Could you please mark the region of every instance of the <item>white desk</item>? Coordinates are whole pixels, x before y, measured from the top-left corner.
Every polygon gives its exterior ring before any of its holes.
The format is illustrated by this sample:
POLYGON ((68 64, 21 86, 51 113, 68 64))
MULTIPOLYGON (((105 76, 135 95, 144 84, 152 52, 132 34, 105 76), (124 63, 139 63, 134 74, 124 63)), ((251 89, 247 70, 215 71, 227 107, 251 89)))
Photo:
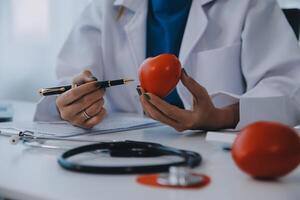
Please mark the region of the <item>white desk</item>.
MULTIPOLYGON (((124 140, 125 139, 151 141, 160 143, 180 148, 197 151, 202 154, 204 160, 201 166, 196 169, 197 172, 204 173, 210 176, 212 180, 211 185, 199 190, 189 190, 159 189, 138 185, 135 181, 136 175, 92 175, 69 172, 62 169, 57 163, 57 158, 61 153, 57 151, 45 150, 25 147, 21 144, 16 146, 11 146, 6 137, 0 137, 0 196, 16 199, 32 200, 51 199, 73 200, 80 199, 103 199, 107 200, 111 199, 150 200, 156 199, 169 200, 185 199, 186 200, 204 199, 253 200, 269 200, 300 200, 300 167, 288 176, 274 182, 267 182, 257 181, 245 175, 237 169, 232 160, 230 153, 222 150, 218 147, 204 141, 204 134, 195 134, 183 135, 178 133, 171 129, 163 127, 144 130, 112 134, 97 136, 99 140, 108 139, 124 140)), ((15 108, 15 120, 30 120, 34 110, 34 105, 30 103, 14 102, 15 108)))

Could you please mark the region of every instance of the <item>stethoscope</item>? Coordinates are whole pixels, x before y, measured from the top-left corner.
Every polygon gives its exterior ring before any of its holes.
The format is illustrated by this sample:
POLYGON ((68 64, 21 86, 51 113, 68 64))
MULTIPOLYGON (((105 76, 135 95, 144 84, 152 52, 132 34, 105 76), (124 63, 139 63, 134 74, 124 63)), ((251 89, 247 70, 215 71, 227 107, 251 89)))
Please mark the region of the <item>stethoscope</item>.
MULTIPOLYGON (((9 140, 11 144, 15 145, 21 142, 27 146, 54 149, 67 149, 58 159, 58 164, 64 169, 75 172, 99 174, 134 174, 157 173, 161 173, 157 181, 159 184, 169 186, 189 186, 201 183, 202 178, 193 174, 191 169, 200 165, 202 158, 200 154, 196 152, 179 149, 162 145, 157 143, 134 141, 103 141, 95 143, 93 140, 89 140, 70 138, 66 138, 39 136, 35 136, 33 132, 29 131, 18 131, 17 134, 10 135, 9 140), (136 165, 120 166, 98 166, 81 164, 71 161, 71 157, 88 152, 95 153, 108 153, 111 157, 126 158, 146 158, 164 156, 176 156, 181 158, 181 160, 172 162, 165 164, 159 164, 135 166, 136 165), (65 147, 63 148, 58 146, 48 145, 44 143, 47 141, 58 141, 79 142, 92 143, 85 145, 69 149, 65 147)), ((9 136, 9 134, 5 134, 0 131, 0 135, 9 136)))
POLYGON ((156 143, 135 141, 131 141, 126 141, 103 142, 81 146, 68 150, 64 153, 58 158, 58 162, 62 168, 72 171, 88 173, 103 174, 141 174, 148 173, 167 172, 171 166, 183 166, 191 168, 197 167, 201 162, 201 155, 196 152, 178 149, 171 147, 166 146, 156 143), (176 156, 181 158, 181 160, 172 162, 165 164, 138 165, 118 166, 103 166, 85 165, 70 161, 69 157, 70 158, 77 155, 89 152, 93 152, 96 151, 103 151, 108 154, 112 157, 125 158, 151 158, 163 156, 176 156))
MULTIPOLYGON (((34 132, 26 130, 25 131, 21 131, 17 129, 13 128, 6 128, 5 131, 1 130, 0 131, 0 135, 8 137, 9 139, 10 144, 15 145, 16 145, 21 142, 25 145, 27 146, 40 148, 51 149, 59 149, 66 150, 70 148, 66 146, 52 145, 46 144, 46 142, 51 141, 60 141, 82 143, 94 143, 98 141, 93 140, 79 139, 67 137, 59 137, 47 136, 35 135, 34 132)), ((106 140, 102 142, 112 142, 112 140, 106 140)))

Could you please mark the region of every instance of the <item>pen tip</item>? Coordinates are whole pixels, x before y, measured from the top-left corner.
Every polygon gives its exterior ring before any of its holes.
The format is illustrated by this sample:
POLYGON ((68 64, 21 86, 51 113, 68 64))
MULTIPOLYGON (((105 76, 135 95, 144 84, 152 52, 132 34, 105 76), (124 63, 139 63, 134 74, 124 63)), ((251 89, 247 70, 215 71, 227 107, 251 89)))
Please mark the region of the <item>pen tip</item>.
POLYGON ((135 80, 133 79, 124 79, 124 83, 127 84, 125 83, 133 82, 135 80))

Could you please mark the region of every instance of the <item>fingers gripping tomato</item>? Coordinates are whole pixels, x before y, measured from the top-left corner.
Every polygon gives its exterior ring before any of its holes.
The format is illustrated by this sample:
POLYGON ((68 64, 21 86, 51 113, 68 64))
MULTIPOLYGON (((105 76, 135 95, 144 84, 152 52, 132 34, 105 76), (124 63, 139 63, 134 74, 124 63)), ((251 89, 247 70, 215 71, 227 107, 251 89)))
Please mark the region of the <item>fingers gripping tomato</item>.
POLYGON ((168 95, 176 86, 180 79, 181 73, 181 63, 175 55, 169 54, 161 54, 161 55, 151 58, 145 60, 140 67, 139 74, 140 83, 142 88, 146 91, 154 94, 160 97, 164 97, 168 95))

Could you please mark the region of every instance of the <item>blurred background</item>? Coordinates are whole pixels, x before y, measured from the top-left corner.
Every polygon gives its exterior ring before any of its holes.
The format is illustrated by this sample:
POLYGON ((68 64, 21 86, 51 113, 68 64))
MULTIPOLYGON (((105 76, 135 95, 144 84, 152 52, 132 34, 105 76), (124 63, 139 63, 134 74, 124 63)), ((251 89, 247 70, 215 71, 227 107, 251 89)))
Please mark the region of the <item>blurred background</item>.
MULTIPOLYGON (((55 70, 56 57, 63 43, 70 31, 73 24, 90 0, 0 0, 0 99, 8 99, 34 101, 38 101, 40 97, 36 92, 38 88, 56 85, 55 70)), ((296 30, 300 24, 299 19, 300 0, 278 0, 282 8, 287 8, 286 14, 296 30)))
POLYGON ((11 99, 36 101, 40 98, 36 91, 39 87, 55 86, 55 67, 56 57, 64 41, 68 35, 74 23, 84 8, 90 0, 0 0, 0 99, 11 99))

